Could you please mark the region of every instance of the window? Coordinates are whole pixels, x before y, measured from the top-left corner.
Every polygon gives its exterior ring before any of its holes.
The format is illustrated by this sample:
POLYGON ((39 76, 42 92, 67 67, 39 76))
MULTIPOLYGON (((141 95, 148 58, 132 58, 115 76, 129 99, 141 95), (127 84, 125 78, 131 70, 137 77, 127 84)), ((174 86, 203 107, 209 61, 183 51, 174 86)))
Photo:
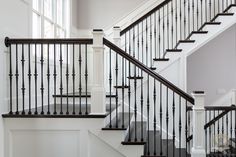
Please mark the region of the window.
MULTIPOLYGON (((67 7, 65 7, 69 5, 67 4, 68 0, 33 0, 32 3, 32 37, 35 38, 65 38, 68 32, 66 22, 67 24, 66 19, 70 19, 67 16, 67 11, 68 11, 67 7)), ((52 59, 54 58, 53 53, 49 53, 49 58, 52 59)), ((38 56, 40 56, 40 48, 39 46, 37 52, 39 53, 38 56)), ((45 52, 47 49, 47 45, 44 45, 45 52)), ((46 59, 48 57, 46 53, 44 53, 46 59)), ((50 50, 53 51, 53 47, 51 47, 50 50)), ((58 51, 57 54, 57 58, 59 54, 59 52, 58 51)), ((65 56, 63 52, 63 57, 65 56)))
POLYGON ((32 34, 33 38, 62 38, 66 37, 67 29, 66 23, 65 20, 67 19, 67 15, 66 11, 69 9, 66 9, 67 3, 66 5, 67 0, 33 0, 32 13, 33 11, 32 20, 32 34))

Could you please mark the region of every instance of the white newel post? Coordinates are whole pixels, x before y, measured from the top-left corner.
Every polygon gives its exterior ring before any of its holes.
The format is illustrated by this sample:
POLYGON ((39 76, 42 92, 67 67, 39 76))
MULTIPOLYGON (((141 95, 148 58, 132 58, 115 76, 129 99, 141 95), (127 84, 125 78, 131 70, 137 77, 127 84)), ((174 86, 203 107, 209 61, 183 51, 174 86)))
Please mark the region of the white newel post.
POLYGON ((205 131, 204 133, 205 117, 204 109, 205 101, 205 93, 202 91, 196 91, 192 93, 193 97, 194 97, 195 103, 193 107, 193 146, 191 152, 191 156, 194 157, 204 157, 206 156, 205 147, 205 131))
POLYGON ((93 30, 93 74, 93 80, 91 92, 91 114, 106 114, 105 106, 106 106, 105 98, 106 96, 105 84, 104 71, 104 51, 103 40, 104 34, 103 30, 101 30, 95 29, 97 30, 93 30))
POLYGON ((119 26, 115 26, 114 28, 113 26, 113 38, 114 44, 118 45, 116 46, 121 46, 121 39, 120 35, 121 29, 119 26))

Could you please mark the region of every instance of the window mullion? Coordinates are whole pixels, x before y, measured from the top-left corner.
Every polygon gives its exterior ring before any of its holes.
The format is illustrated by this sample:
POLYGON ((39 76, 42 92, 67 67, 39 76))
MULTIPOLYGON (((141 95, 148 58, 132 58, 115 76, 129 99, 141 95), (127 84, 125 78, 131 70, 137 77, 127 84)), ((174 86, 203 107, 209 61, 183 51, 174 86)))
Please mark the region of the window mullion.
POLYGON ((57 27, 56 29, 57 17, 57 9, 56 11, 57 6, 57 2, 55 0, 54 2, 53 8, 54 18, 53 16, 54 20, 54 26, 53 24, 54 30, 54 37, 56 37, 57 33, 56 35, 57 27))

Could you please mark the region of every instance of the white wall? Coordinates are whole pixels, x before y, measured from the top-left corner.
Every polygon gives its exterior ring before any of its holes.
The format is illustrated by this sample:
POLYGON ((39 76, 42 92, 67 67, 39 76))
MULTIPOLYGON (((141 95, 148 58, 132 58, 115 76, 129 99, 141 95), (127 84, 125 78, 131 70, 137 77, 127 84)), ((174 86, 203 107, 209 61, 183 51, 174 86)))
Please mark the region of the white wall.
POLYGON ((236 65, 236 25, 234 25, 217 37, 188 57, 187 62, 187 83, 188 93, 190 93, 194 90, 202 90, 206 91, 206 105, 211 105, 214 101, 227 92, 232 89, 236 88, 236 73, 235 69, 236 65))
MULTIPOLYGON (((4 39, 7 35, 8 36, 12 38, 16 37, 21 38, 31 37, 31 29, 32 23, 31 18, 31 5, 32 1, 30 0, 0 0, 0 64, 1 62, 0 71, 0 88, 1 86, 0 95, 0 114, 8 112, 9 82, 9 78, 8 76, 9 72, 8 68, 9 60, 9 54, 6 52, 7 50, 4 44, 4 39)), ((3 120, 1 116, 0 119, 0 157, 4 157, 4 150, 3 129, 4 131, 3 124, 3 120)), ((71 25, 71 31, 74 31, 69 34, 76 35, 76 31, 71 25)), ((71 18, 74 19, 76 18, 71 18)))
POLYGON ((77 21, 77 28, 80 29, 86 29, 101 28, 103 29, 112 27, 112 25, 124 16, 126 15, 137 7, 143 2, 145 2, 145 0, 118 0, 120 1, 114 0, 78 0, 77 3, 77 12, 76 12, 78 16, 77 21))
MULTIPOLYGON (((31 119, 23 118, 19 119, 5 119, 5 130, 6 152, 4 157, 86 157, 105 156, 124 157, 124 155, 119 152, 111 145, 107 143, 101 138, 93 132, 98 132, 98 134, 102 132, 101 128, 103 127, 103 118, 99 119, 84 119, 80 118, 74 119, 68 119, 64 118, 60 119, 43 119, 45 118, 37 119, 31 119)), ((122 145, 119 138, 119 146, 122 147, 122 145)))
MULTIPOLYGON (((30 17, 28 13, 29 9, 29 5, 26 1, 18 0, 0 0, 0 53, 0 64, 1 62, 0 71, 0 84, 1 88, 0 93, 0 113, 5 113, 8 109, 8 105, 7 98, 9 91, 8 87, 9 83, 8 78, 8 72, 7 68, 8 64, 8 53, 5 53, 6 47, 5 49, 4 40, 5 36, 18 37, 29 37, 30 35, 30 26, 29 28, 30 17)), ((4 147, 3 132, 3 120, 0 116, 0 157, 4 157, 3 152, 4 154, 3 145, 4 147)))

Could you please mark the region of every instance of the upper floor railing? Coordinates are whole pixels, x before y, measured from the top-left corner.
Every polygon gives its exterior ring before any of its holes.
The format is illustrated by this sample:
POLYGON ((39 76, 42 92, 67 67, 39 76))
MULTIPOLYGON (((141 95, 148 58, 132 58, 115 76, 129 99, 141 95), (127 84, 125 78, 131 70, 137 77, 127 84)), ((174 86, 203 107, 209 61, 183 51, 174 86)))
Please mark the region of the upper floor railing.
POLYGON ((122 40, 121 44, 123 49, 128 53, 152 69, 155 61, 165 61, 169 59, 165 57, 167 53, 180 52, 182 51, 177 46, 182 43, 194 43, 195 41, 191 39, 192 34, 208 33, 202 29, 206 25, 217 25, 221 23, 215 20, 219 15, 227 15, 229 7, 236 4, 234 0, 165 0, 153 9, 148 12, 144 15, 129 25, 121 30, 120 35, 122 40))

